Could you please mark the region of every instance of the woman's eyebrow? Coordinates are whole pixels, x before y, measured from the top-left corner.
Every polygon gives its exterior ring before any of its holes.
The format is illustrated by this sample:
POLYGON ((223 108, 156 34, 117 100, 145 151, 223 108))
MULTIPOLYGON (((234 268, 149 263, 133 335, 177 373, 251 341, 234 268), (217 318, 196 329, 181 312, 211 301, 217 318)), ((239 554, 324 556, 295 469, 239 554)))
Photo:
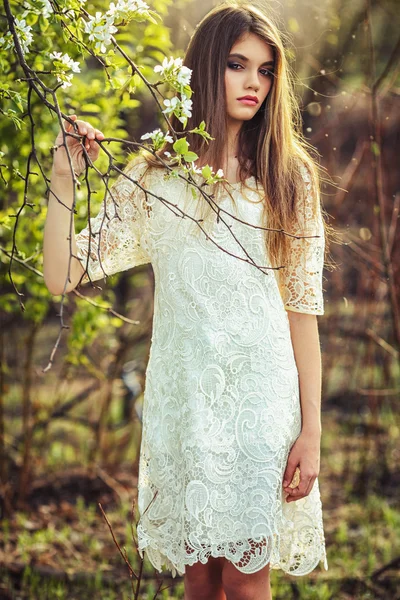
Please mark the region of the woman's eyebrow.
MULTIPOLYGON (((236 57, 241 59, 246 62, 248 62, 249 59, 243 55, 238 53, 232 53, 234 54, 230 54, 228 58, 236 57)), ((274 61, 272 59, 271 61, 267 61, 263 63, 259 66, 274 65, 274 61)))

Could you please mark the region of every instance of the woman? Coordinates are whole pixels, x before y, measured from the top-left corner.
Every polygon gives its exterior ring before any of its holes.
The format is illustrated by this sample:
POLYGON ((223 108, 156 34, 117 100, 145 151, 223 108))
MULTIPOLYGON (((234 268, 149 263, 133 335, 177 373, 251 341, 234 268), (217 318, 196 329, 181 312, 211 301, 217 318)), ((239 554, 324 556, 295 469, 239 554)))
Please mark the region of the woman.
MULTIPOLYGON (((168 176, 159 158, 145 154, 130 163, 111 189, 105 205, 85 229, 71 239, 71 276, 65 292, 83 283, 150 261, 155 277, 153 336, 146 376, 138 489, 140 519, 137 528, 139 548, 160 572, 163 566, 184 576, 186 600, 270 600, 270 568, 279 568, 292 575, 306 575, 321 562, 327 567, 319 488, 321 363, 317 319, 323 312, 322 279, 326 230, 319 199, 317 166, 307 152, 281 37, 271 20, 251 5, 227 4, 214 7, 195 28, 183 64, 192 70, 193 112, 185 130, 193 129, 204 119, 213 141, 207 144, 201 136, 184 132, 193 151, 197 153, 196 169, 206 164, 223 169, 227 182, 208 186, 207 198, 198 190, 194 196, 184 178, 168 176), (248 95, 255 98, 254 102, 240 100, 248 95)), ((45 230, 45 282, 52 293, 62 293, 70 252, 64 240, 70 227, 60 224, 62 207, 51 200, 45 230)), ((69 167, 65 156, 56 152, 51 191, 65 199, 69 167)), ((98 157, 97 145, 90 137, 105 137, 84 121, 76 121, 80 133, 89 132, 88 149, 93 161, 98 157)), ((168 141, 156 154, 165 161, 172 146, 168 141)), ((182 124, 174 115, 170 121, 176 133, 184 130, 182 124)), ((77 143, 77 165, 82 154, 77 143)))

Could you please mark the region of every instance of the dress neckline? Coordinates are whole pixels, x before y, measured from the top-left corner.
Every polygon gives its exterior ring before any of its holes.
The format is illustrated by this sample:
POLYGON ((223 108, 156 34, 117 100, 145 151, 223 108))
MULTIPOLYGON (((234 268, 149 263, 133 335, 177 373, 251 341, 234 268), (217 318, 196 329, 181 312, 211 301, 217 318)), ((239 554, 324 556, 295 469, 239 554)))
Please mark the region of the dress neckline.
POLYGON ((255 178, 253 175, 244 180, 242 183, 242 181, 232 182, 228 182, 228 184, 234 187, 237 187, 244 184, 247 184, 252 181, 256 179, 255 178))
MULTIPOLYGON (((233 189, 237 189, 241 186, 245 184, 255 183, 256 179, 254 175, 250 175, 252 176, 246 178, 243 182, 239 181, 235 182, 227 182, 227 185, 232 187, 233 189)), ((175 165, 173 168, 179 170, 182 172, 184 171, 179 166, 175 165)), ((201 181, 201 178, 199 174, 195 174, 194 178, 195 180, 197 176, 201 181)))

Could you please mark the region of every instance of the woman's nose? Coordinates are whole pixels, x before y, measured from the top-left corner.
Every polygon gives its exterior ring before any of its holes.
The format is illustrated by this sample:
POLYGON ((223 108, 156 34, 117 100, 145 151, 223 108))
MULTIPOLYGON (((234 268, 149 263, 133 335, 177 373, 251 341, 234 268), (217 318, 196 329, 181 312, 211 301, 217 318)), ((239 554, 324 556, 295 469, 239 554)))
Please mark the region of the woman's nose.
POLYGON ((255 92, 257 92, 260 86, 258 78, 258 73, 251 73, 253 74, 249 75, 248 82, 248 87, 252 87, 253 88, 255 92))

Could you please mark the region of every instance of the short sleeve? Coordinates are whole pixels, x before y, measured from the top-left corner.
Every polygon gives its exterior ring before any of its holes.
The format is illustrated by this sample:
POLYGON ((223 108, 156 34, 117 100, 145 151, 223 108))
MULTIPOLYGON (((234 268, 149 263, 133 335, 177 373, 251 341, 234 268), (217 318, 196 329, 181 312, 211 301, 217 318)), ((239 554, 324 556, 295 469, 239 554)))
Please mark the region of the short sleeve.
POLYGON ((97 280, 151 261, 146 246, 147 216, 145 194, 143 190, 130 179, 138 182, 145 187, 142 179, 148 167, 145 161, 128 164, 109 189, 99 211, 95 217, 89 219, 87 226, 75 236, 77 248, 77 256, 85 269, 85 273, 82 278, 80 283, 97 280))
POLYGON ((281 291, 285 309, 297 312, 318 315, 324 314, 324 306, 322 286, 322 280, 324 261, 325 239, 324 225, 319 197, 312 194, 312 184, 310 175, 306 167, 302 163, 301 171, 305 186, 306 193, 299 203, 297 225, 295 230, 290 232, 302 236, 319 236, 307 238, 289 238, 290 242, 289 260, 283 271, 281 291))

